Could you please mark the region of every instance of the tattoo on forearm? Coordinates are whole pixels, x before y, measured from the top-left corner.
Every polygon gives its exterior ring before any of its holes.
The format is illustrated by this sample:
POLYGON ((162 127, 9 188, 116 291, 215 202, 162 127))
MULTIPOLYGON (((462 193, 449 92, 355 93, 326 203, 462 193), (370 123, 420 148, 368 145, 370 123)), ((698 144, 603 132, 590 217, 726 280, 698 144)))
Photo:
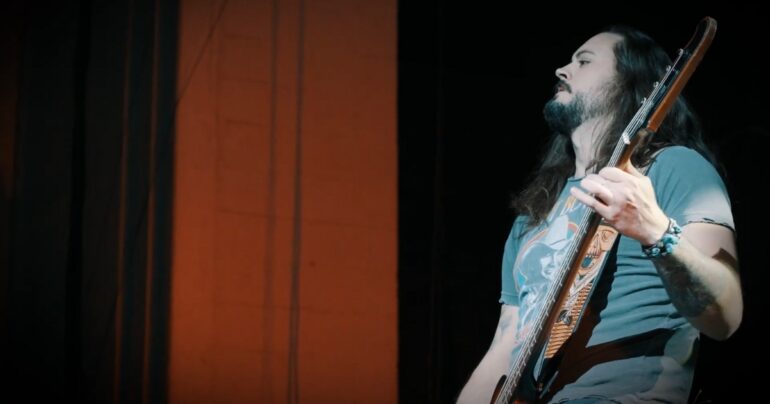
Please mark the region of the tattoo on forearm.
MULTIPOLYGON (((716 301, 712 293, 702 283, 687 276, 672 276, 672 284, 676 287, 678 295, 677 299, 679 303, 678 308, 681 314, 686 317, 696 317, 703 313, 709 305, 713 305, 716 301)), ((669 268, 673 272, 684 273, 684 268, 669 268)))
MULTIPOLYGON (((720 291, 714 289, 713 282, 711 288, 707 287, 700 279, 694 276, 688 271, 685 263, 673 259, 669 259, 657 264, 663 267, 662 274, 667 280, 672 292, 672 300, 675 300, 677 308, 682 315, 688 317, 696 317, 703 313, 709 306, 716 304, 716 297, 720 291)), ((736 261, 730 255, 721 249, 713 258, 723 263, 733 264, 736 261)))
POLYGON ((506 330, 510 324, 511 320, 510 316, 506 316, 506 317, 502 319, 500 326, 499 325, 501 334, 504 334, 506 330))
POLYGON ((506 309, 503 309, 495 335, 491 345, 497 344, 504 334, 511 322, 511 316, 506 309))

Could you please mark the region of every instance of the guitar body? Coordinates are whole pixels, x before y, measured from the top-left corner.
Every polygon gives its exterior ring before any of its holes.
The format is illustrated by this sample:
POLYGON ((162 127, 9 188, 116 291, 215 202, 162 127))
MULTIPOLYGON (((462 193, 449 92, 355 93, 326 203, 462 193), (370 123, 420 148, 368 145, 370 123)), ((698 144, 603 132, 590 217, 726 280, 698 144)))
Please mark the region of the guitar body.
POLYGON ((506 400, 504 397, 500 397, 501 394, 511 394, 505 392, 506 381, 510 381, 507 375, 502 375, 498 381, 491 400, 491 404, 503 402, 514 404, 532 404, 537 403, 540 396, 533 376, 534 368, 534 361, 525 367, 523 376, 520 379, 512 394, 512 398, 506 400))
MULTIPOLYGON (((526 383, 520 383, 516 390, 513 393, 513 397, 510 403, 515 404, 534 404, 536 401, 536 396, 533 385, 524 392, 526 383)), ((490 404, 498 402, 500 394, 505 384, 507 377, 506 375, 502 375, 495 388, 490 404)))

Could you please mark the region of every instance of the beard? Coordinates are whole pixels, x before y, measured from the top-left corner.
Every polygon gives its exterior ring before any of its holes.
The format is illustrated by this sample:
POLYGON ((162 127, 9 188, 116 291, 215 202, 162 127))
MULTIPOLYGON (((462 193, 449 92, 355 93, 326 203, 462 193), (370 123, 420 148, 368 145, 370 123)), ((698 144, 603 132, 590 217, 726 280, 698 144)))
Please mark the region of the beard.
POLYGON ((573 100, 567 103, 560 103, 554 98, 548 101, 545 105, 543 111, 544 118, 550 130, 561 135, 569 137, 575 129, 587 120, 602 115, 607 115, 610 113, 613 98, 612 85, 609 85, 599 90, 590 101, 585 93, 575 93, 573 100))
POLYGON ((584 94, 577 94, 573 100, 567 104, 561 103, 554 99, 549 100, 545 105, 543 111, 544 118, 550 130, 561 135, 568 136, 585 120, 585 115, 586 103, 584 94))

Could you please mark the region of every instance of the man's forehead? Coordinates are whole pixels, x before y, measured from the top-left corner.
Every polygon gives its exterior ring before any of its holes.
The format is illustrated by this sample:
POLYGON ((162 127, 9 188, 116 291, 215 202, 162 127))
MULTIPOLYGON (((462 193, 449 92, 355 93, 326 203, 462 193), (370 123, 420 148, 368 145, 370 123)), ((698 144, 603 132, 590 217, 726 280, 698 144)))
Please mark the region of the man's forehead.
POLYGON ((614 54, 613 50, 616 43, 622 39, 620 35, 612 33, 601 33, 594 36, 588 40, 575 51, 572 57, 576 58, 584 54, 599 56, 613 56, 614 54))

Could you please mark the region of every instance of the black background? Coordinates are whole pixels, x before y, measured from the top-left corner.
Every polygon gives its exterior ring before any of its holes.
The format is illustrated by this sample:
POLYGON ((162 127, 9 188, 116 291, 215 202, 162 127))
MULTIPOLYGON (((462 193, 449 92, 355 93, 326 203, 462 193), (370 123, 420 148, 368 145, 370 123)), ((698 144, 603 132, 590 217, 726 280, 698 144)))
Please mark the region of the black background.
POLYGON ((499 313, 500 267, 503 245, 514 216, 508 204, 536 163, 547 134, 540 110, 552 93, 555 69, 567 63, 572 53, 586 40, 610 24, 628 24, 649 33, 671 56, 690 39, 698 22, 707 14, 719 22, 715 40, 684 92, 702 119, 708 142, 725 169, 737 228, 745 307, 743 325, 728 341, 716 342, 703 337, 691 402, 731 402, 763 392, 762 379, 748 368, 760 367, 767 360, 760 331, 765 305, 766 232, 765 185, 770 172, 765 164, 770 135, 766 121, 768 85, 764 60, 767 15, 755 9, 723 6, 675 13, 597 8, 586 3, 571 10, 554 4, 431 3, 402 1, 399 5, 399 248, 400 328, 399 381, 401 402, 452 402, 491 342, 499 313))

